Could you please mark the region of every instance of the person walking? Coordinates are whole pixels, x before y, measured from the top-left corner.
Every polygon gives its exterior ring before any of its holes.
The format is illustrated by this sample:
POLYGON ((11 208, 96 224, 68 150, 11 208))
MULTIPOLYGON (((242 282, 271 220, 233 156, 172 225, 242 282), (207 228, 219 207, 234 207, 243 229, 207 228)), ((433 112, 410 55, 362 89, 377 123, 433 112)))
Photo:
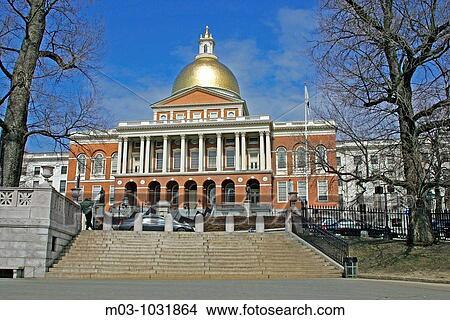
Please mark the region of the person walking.
POLYGON ((92 210, 94 203, 90 198, 85 198, 80 204, 82 212, 85 214, 86 222, 86 230, 88 230, 90 228, 92 231, 94 228, 92 222, 92 210))

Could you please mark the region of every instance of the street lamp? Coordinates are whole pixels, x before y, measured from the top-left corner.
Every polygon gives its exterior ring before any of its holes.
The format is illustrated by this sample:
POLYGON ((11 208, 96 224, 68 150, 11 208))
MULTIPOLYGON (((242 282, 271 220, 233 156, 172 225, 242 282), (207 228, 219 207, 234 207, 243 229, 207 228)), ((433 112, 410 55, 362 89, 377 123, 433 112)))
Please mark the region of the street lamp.
POLYGON ((381 186, 376 186, 375 189, 375 194, 380 194, 378 195, 384 194, 385 210, 385 229, 384 238, 388 239, 389 237, 390 239, 390 231, 388 223, 389 218, 388 213, 388 204, 387 197, 388 193, 392 193, 396 190, 395 189, 392 185, 385 185, 381 186))

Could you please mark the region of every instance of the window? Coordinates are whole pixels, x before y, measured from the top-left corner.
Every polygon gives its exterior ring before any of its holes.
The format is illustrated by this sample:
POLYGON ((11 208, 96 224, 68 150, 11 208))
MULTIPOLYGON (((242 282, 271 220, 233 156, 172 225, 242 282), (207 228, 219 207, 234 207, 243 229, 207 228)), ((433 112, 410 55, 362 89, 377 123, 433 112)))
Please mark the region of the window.
POLYGON ((235 201, 235 190, 234 183, 232 182, 228 182, 224 187, 224 202, 227 203, 234 203, 235 201))
POLYGON ((298 198, 303 201, 306 200, 307 196, 307 188, 306 181, 299 181, 298 184, 298 198))
POLYGON ((209 118, 212 119, 217 119, 218 117, 218 112, 210 112, 209 114, 209 118))
POLYGON ((283 170, 287 168, 286 155, 286 150, 284 147, 280 147, 277 151, 277 168, 283 170))
POLYGON ((162 170, 163 166, 163 152, 160 148, 159 150, 156 150, 156 157, 155 166, 155 170, 162 170))
POLYGON ((115 197, 115 190, 114 186, 110 186, 109 193, 109 203, 112 204, 114 203, 115 197))
POLYGON ((225 141, 225 145, 234 145, 235 143, 235 139, 231 138, 226 138, 225 141))
POLYGON ((117 169, 118 161, 117 153, 114 153, 111 157, 111 172, 112 174, 116 174, 117 173, 117 169))
POLYGON ((178 149, 174 150, 173 151, 173 169, 176 170, 180 170, 181 162, 181 151, 178 149))
POLYGON ((391 156, 387 156, 386 158, 386 162, 388 166, 393 166, 395 164, 394 157, 390 155, 391 156))
POLYGON ((167 115, 165 114, 163 114, 159 116, 159 120, 162 121, 167 121, 167 115))
POLYGON ((226 168, 231 168, 235 166, 235 152, 234 148, 226 148, 225 153, 225 158, 226 156, 225 163, 226 168))
POLYGON ((278 198, 278 202, 286 202, 287 200, 287 182, 285 181, 282 181, 278 182, 278 193, 277 191, 278 198))
POLYGON ((376 155, 371 155, 370 157, 370 161, 372 165, 378 165, 378 156, 376 155))
POLYGON ((249 137, 249 145, 257 145, 259 144, 259 140, 258 137, 249 137))
POLYGON ((207 167, 211 169, 215 169, 216 167, 217 153, 216 149, 208 149, 207 154, 207 167))
POLYGON ((34 167, 34 176, 36 176, 40 175, 40 167, 34 167))
POLYGON ((257 170, 259 166, 259 152, 257 151, 249 151, 249 169, 252 170, 257 170))
POLYGON ((295 170, 303 172, 307 171, 306 170, 306 162, 307 164, 306 157, 306 151, 302 148, 300 147, 296 149, 294 153, 294 158, 295 170))
POLYGON ((193 119, 201 119, 201 112, 194 112, 193 115, 193 119))
POLYGON ((319 181, 317 182, 318 194, 318 201, 328 201, 328 181, 319 181))
POLYGON ((33 181, 33 188, 35 188, 39 187, 39 181, 33 181))
POLYGON ((92 200, 96 200, 101 190, 101 186, 95 185, 92 188, 92 200))
POLYGON ((78 156, 77 161, 78 165, 77 166, 77 174, 84 175, 85 175, 86 165, 86 158, 84 154, 82 154, 78 156))
POLYGON ((359 166, 362 165, 362 156, 358 155, 353 157, 354 164, 355 166, 359 166))
POLYGON ((61 193, 65 193, 66 191, 66 180, 60 180, 59 191, 61 193))
POLYGON ((67 167, 68 166, 65 165, 61 166, 61 174, 67 174, 67 167))
POLYGON ((199 153, 197 149, 193 150, 191 150, 190 155, 190 168, 193 169, 198 169, 199 167, 199 153))
POLYGON ((93 158, 92 172, 94 176, 103 175, 104 173, 104 158, 102 154, 98 154, 93 158))
POLYGON ((317 165, 316 170, 324 172, 323 171, 325 170, 327 162, 327 151, 325 147, 326 146, 320 145, 316 148, 316 163, 317 165))
POLYGON ((230 118, 236 117, 235 116, 235 112, 233 111, 228 111, 227 113, 227 117, 230 118))
POLYGON ((184 114, 176 114, 176 120, 184 120, 185 117, 184 114))

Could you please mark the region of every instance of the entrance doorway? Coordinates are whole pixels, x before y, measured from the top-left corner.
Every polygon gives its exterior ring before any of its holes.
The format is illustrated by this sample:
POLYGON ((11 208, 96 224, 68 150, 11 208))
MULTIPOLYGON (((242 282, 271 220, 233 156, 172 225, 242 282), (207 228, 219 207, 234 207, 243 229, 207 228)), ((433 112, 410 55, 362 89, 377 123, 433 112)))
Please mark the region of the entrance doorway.
POLYGON ((260 203, 260 184, 258 180, 254 179, 249 179, 251 180, 248 180, 246 189, 248 192, 247 197, 248 195, 248 200, 250 200, 250 203, 255 205, 260 203))

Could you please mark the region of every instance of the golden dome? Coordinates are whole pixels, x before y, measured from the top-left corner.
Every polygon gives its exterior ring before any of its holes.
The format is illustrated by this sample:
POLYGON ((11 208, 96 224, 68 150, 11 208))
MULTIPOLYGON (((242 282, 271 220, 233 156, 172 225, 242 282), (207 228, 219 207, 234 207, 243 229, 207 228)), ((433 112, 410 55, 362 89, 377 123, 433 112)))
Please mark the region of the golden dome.
POLYGON ((231 92, 240 95, 240 89, 236 78, 229 68, 224 65, 225 64, 220 63, 214 55, 207 55, 203 54, 196 57, 195 61, 184 67, 177 77, 173 85, 172 92, 173 93, 195 86, 209 87, 223 89, 231 92))

